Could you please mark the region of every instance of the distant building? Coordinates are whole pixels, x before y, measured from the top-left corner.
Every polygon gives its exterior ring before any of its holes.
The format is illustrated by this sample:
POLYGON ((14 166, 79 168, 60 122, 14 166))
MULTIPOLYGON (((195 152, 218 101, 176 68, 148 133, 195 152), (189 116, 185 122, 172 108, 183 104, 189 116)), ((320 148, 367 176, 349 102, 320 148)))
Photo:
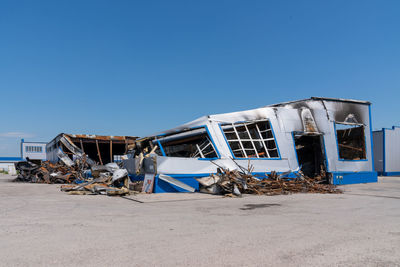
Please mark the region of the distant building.
POLYGON ((380 175, 387 176, 400 176, 400 127, 393 126, 392 128, 383 128, 382 130, 374 131, 373 134, 374 164, 375 169, 380 175))
POLYGON ((46 148, 47 142, 27 142, 23 139, 21 139, 20 149, 21 149, 20 153, 21 157, 0 157, 0 171, 6 171, 14 175, 15 171, 14 163, 26 160, 27 157, 34 162, 39 163, 46 160, 46 148))
POLYGON ((24 161, 27 157, 31 160, 36 161, 45 161, 46 159, 46 147, 47 143, 45 142, 25 142, 23 138, 21 141, 21 157, 24 161))
POLYGON ((0 171, 5 171, 9 173, 14 175, 15 174, 15 170, 14 163, 18 162, 22 160, 20 157, 0 157, 0 171))

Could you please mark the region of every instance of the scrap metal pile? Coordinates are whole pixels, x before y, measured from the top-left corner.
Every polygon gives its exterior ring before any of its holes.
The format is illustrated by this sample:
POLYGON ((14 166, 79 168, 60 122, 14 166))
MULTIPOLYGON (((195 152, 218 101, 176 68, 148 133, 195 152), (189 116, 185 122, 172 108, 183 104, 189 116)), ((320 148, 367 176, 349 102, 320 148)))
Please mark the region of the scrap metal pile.
POLYGON ((241 194, 273 195, 277 195, 297 193, 342 193, 342 191, 335 186, 330 184, 324 184, 322 177, 310 178, 305 176, 301 173, 295 173, 296 178, 287 178, 287 173, 279 175, 275 172, 267 175, 267 179, 260 179, 250 174, 250 172, 244 172, 236 170, 231 171, 224 169, 219 169, 218 173, 207 177, 197 179, 201 186, 200 192, 215 194, 222 194, 228 196, 241 196, 241 194))
POLYGON ((62 162, 54 163, 54 164, 47 161, 41 163, 41 165, 38 165, 30 161, 22 161, 15 164, 16 169, 19 173, 16 179, 13 181, 17 182, 48 183, 48 184, 55 183, 71 183, 77 180, 85 180, 84 176, 89 166, 83 162, 78 162, 76 164, 69 166, 62 162))
POLYGON ((61 161, 56 163, 51 163, 48 161, 43 162, 39 165, 29 161, 22 161, 15 164, 19 174, 14 181, 19 182, 45 183, 50 184, 57 183, 66 185, 61 185, 61 190, 70 194, 105 194, 110 196, 115 195, 124 195, 129 194, 128 185, 129 178, 127 170, 122 168, 116 163, 111 163, 104 165, 94 165, 90 166, 84 157, 70 162, 61 161))
POLYGON ((110 163, 105 165, 97 165, 91 169, 93 177, 77 183, 73 184, 61 185, 61 191, 67 192, 74 195, 95 194, 99 194, 111 196, 115 196, 117 195, 121 196, 129 194, 128 184, 129 180, 128 173, 126 169, 121 169, 118 164, 114 163, 110 163))

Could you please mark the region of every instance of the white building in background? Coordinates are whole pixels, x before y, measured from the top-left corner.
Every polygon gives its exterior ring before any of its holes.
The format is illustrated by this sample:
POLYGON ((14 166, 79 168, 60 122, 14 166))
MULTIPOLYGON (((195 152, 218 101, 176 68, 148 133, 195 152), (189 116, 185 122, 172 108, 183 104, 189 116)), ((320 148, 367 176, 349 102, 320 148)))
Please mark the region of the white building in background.
POLYGON ((21 157, 24 161, 27 157, 31 160, 36 160, 45 161, 46 159, 46 147, 47 143, 45 142, 25 142, 23 138, 21 141, 21 157))
POLYGON ((12 175, 16 175, 16 172, 14 163, 26 160, 27 156, 31 160, 38 162, 46 160, 46 142, 25 142, 24 139, 21 139, 20 149, 21 149, 20 153, 21 157, 0 157, 0 171, 5 171, 12 175))
POLYGON ((18 157, 0 157, 0 171, 4 171, 10 173, 8 174, 14 175, 16 174, 15 165, 13 164, 22 160, 22 159, 18 157))
POLYGON ((374 165, 375 169, 380 175, 389 176, 396 176, 400 175, 400 127, 394 126, 391 128, 384 128, 381 130, 373 132, 374 165))

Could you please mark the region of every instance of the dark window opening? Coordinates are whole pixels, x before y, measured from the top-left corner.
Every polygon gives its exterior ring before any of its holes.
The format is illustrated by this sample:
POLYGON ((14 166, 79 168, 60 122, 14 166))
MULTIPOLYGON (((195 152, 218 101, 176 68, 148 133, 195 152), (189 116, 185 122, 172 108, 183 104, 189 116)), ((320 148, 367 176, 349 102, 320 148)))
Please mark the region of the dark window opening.
POLYGON ((232 152, 236 158, 278 158, 279 155, 276 143, 270 122, 267 120, 255 122, 234 123, 221 126, 232 152))
POLYGON ((366 159, 365 138, 364 127, 363 125, 345 124, 336 123, 336 132, 339 154, 339 158, 346 160, 359 160, 366 159))
POLYGON ((173 157, 200 158, 214 158, 218 157, 215 149, 208 134, 204 128, 194 130, 180 133, 162 138, 158 140, 161 143, 166 156, 173 157))

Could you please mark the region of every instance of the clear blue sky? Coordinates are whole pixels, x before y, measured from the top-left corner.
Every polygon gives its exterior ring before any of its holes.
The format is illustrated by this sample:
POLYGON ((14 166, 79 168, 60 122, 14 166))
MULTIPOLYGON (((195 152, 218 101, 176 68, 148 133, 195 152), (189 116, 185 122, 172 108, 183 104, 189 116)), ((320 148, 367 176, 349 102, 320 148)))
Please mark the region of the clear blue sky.
POLYGON ((0 2, 0 89, 1 95, 0 156, 18 156, 20 136, 29 141, 48 141, 61 132, 142 136, 174 127, 203 115, 255 108, 278 102, 318 96, 370 100, 373 104, 373 128, 389 127, 400 122, 400 1, 323 1, 319 0, 267 1, 203 1, 83 1, 4 1, 0 2))

